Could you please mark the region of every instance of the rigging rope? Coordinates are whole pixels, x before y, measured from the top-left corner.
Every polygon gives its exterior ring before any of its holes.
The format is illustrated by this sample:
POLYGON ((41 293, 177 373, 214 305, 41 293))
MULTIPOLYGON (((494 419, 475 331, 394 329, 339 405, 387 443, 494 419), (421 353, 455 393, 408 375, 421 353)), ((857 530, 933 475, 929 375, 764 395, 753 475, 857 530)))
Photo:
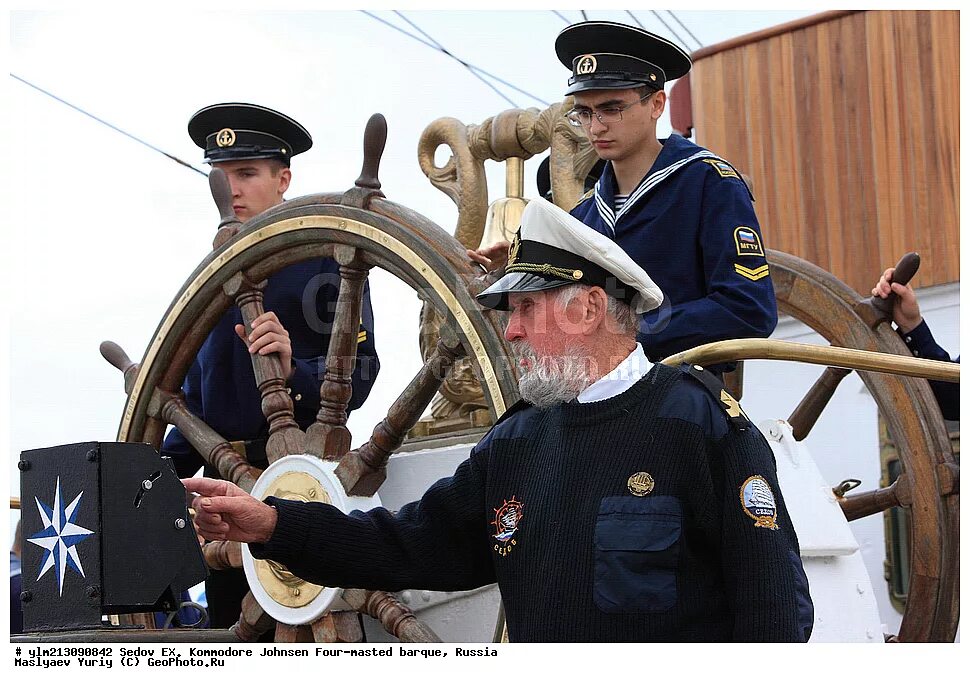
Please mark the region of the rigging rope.
POLYGON ((699 50, 704 45, 689 29, 677 16, 673 11, 667 10, 668 12, 673 18, 687 33, 697 44, 699 50))
MULTIPOLYGON (((363 14, 400 32, 432 49, 441 52, 464 66, 476 75, 480 74, 488 77, 546 106, 551 103, 487 71, 456 56, 444 48, 429 36, 430 42, 366 10, 360 10, 363 14)), ((514 108, 518 106, 499 91, 495 90, 498 94, 511 103, 514 108)), ((413 22, 402 16, 407 22, 413 26, 413 22)), ((415 26, 416 29, 427 35, 423 30, 415 26)), ((496 88, 483 80, 491 87, 496 88)))
POLYGON ((173 155, 165 151, 106 121, 30 82, 10 72, 11 77, 58 101, 98 122, 163 155, 175 162, 200 174, 207 177, 208 174, 201 170, 173 155))

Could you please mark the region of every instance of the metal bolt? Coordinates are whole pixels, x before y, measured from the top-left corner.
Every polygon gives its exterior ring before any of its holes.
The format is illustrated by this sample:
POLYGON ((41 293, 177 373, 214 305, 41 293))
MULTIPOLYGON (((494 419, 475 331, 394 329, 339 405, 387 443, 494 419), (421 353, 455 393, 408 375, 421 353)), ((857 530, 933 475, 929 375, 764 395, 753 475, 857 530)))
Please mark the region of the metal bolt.
POLYGON ((308 497, 312 499, 313 498, 315 498, 317 494, 315 489, 310 489, 308 492, 308 497))
POLYGON ((151 481, 146 479, 142 481, 141 488, 146 491, 147 491, 151 489, 153 485, 151 481))
POLYGON ((407 604, 411 602, 412 596, 410 591, 406 590, 400 593, 399 597, 401 602, 407 604))
POLYGON ((18 468, 22 471, 26 471, 30 469, 31 465, 29 461, 25 460, 20 460, 18 463, 18 468))
POLYGON ((89 462, 95 462, 97 459, 98 453, 96 449, 92 449, 87 452, 86 457, 89 462))
POLYGON ((32 592, 28 590, 20 592, 20 598, 23 603, 29 603, 32 599, 32 592))
POLYGON ((186 525, 186 523, 184 519, 178 518, 175 521, 175 527, 178 529, 184 529, 186 525))
POLYGON ((421 599, 425 602, 430 602, 431 598, 431 594, 428 590, 424 590, 420 592, 421 599))
POLYGON ((294 597, 299 596, 301 592, 299 588, 291 588, 291 593, 294 597))

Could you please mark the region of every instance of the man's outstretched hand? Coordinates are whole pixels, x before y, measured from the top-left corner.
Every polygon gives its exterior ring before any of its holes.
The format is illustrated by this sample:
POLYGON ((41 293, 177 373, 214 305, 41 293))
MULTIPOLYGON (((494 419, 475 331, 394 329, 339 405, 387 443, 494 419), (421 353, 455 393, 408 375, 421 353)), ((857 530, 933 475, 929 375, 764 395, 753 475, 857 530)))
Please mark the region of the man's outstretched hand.
POLYGON ((277 522, 277 513, 276 509, 258 500, 230 482, 205 478, 189 478, 181 480, 188 492, 199 494, 192 501, 192 507, 196 513, 194 521, 200 534, 207 540, 229 540, 247 543, 255 542, 264 543, 271 538, 277 522))

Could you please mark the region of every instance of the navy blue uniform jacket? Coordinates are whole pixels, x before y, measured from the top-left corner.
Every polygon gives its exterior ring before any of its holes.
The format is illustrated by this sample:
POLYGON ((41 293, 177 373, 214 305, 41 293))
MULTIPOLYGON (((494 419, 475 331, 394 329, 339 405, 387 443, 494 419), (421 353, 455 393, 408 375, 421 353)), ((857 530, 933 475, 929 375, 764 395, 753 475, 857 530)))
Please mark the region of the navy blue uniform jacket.
MULTIPOLYGON (((340 281, 338 266, 332 259, 315 259, 288 266, 270 277, 264 292, 264 310, 275 312, 290 335, 295 369, 287 385, 294 403, 295 419, 303 430, 314 422, 320 404, 319 392, 326 370, 325 364, 340 281)), ((268 426, 261 409, 261 398, 256 386, 251 357, 245 344, 235 335, 234 326, 243 322, 239 308, 232 306, 222 317, 204 342, 184 381, 183 389, 189 409, 228 441, 261 439, 268 437, 268 426)), ((358 349, 358 359, 353 376, 351 410, 363 405, 379 372, 379 362, 374 342, 374 324, 369 289, 365 286, 358 349)), ((172 457, 179 476, 191 476, 204 462, 176 428, 172 428, 164 442, 161 455, 172 457)))
POLYGON ((656 311, 644 315, 638 337, 650 359, 656 361, 673 354, 706 343, 728 339, 770 336, 777 323, 777 308, 760 229, 747 187, 733 166, 677 134, 663 141, 663 148, 653 166, 617 214, 613 211, 616 188, 612 165, 608 163, 592 194, 571 210, 572 215, 603 234, 612 238, 645 270, 665 294, 665 303, 656 311))

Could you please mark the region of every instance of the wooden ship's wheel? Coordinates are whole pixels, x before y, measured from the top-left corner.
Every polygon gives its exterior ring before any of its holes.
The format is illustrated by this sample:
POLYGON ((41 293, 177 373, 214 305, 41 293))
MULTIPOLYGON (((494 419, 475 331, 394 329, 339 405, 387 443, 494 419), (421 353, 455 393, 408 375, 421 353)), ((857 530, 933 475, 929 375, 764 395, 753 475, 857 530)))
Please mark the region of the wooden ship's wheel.
MULTIPOLYGON (((167 424, 175 424, 222 476, 251 491, 262 474, 188 411, 178 393, 185 374, 209 330, 230 305, 239 305, 246 323, 262 313, 259 283, 281 268, 308 258, 333 257, 341 266, 341 287, 317 421, 304 433, 298 428, 275 357, 253 359, 271 435, 266 449, 272 470, 287 461, 330 463, 311 467, 317 483, 326 478, 342 487, 330 494, 371 498, 383 480, 383 466, 431 400, 447 369, 463 354, 472 359, 493 419, 517 398, 514 373, 501 359, 506 354, 498 315, 480 309, 473 297, 483 287, 463 250, 479 246, 487 206, 482 160, 521 160, 552 147, 552 184, 555 201, 568 209, 575 201, 592 160, 557 114, 569 101, 542 112, 512 110, 472 127, 451 119, 436 121, 426 130, 418 149, 425 173, 459 205, 458 241, 427 219, 382 198, 376 168, 383 144, 382 121, 372 120, 365 135, 365 167, 354 188, 343 194, 320 194, 289 201, 237 228, 227 208, 224 212, 223 243, 196 269, 164 317, 139 368, 115 348, 105 355, 125 372, 128 399, 118 439, 160 445, 167 424), (365 445, 350 451, 350 436, 345 424, 364 276, 375 266, 389 271, 420 292, 448 319, 434 352, 365 445), (432 163, 436 147, 447 142, 457 158, 441 169, 432 163)), ((805 439, 840 381, 855 367, 877 403, 900 453, 904 471, 893 486, 849 497, 838 491, 845 518, 852 520, 899 505, 912 513, 913 548, 908 603, 898 636, 900 641, 953 641, 958 620, 959 530, 959 472, 940 411, 925 379, 885 373, 919 373, 918 366, 876 355, 861 364, 834 349, 816 348, 812 362, 830 365, 789 418, 796 439, 805 439)), ((832 275, 790 254, 769 252, 779 310, 808 325, 834 346, 905 357, 910 355, 881 312, 832 275)), ((328 611, 297 622, 276 618, 249 594, 232 637, 250 640, 276 625, 276 639, 354 640, 361 636, 356 621, 328 611)), ((344 605, 376 617, 392 634, 404 640, 428 640, 436 637, 390 596, 381 592, 343 590, 344 605)), ((681 354, 664 362, 696 359, 705 362, 750 358, 787 359, 785 342, 746 340, 681 354)), ((242 565, 244 553, 237 544, 211 543, 204 550, 213 569, 242 565)), ((283 592, 294 587, 280 567, 272 569, 283 592)), ((290 481, 281 488, 291 490, 304 485, 290 481)))
MULTIPOLYGON (((140 365, 132 364, 118 347, 106 341, 101 350, 107 359, 125 372, 127 400, 117 440, 144 442, 160 447, 167 425, 174 424, 211 466, 226 479, 259 496, 270 494, 344 504, 345 511, 380 504, 375 495, 385 477, 385 464, 424 411, 456 358, 471 358, 494 421, 517 397, 516 379, 507 363, 500 318, 475 304, 474 294, 486 287, 456 239, 425 218, 384 198, 376 173, 386 137, 384 117, 376 114, 368 123, 364 141, 364 168, 354 187, 343 194, 319 194, 288 201, 241 225, 232 216, 226 180, 215 169, 209 179, 223 218, 214 251, 195 270, 166 312, 140 365), (270 464, 265 473, 254 467, 223 438, 189 411, 180 392, 183 380, 203 341, 229 306, 238 305, 246 325, 263 312, 261 284, 272 274, 296 262, 325 256, 339 262, 341 279, 317 421, 304 432, 298 427, 277 356, 253 356, 255 375, 270 433, 265 451, 270 464), (350 450, 351 436, 346 424, 365 277, 376 266, 408 283, 445 318, 436 347, 406 389, 394 402, 366 445, 350 450)), ((377 591, 327 589, 304 582, 274 563, 255 561, 239 543, 213 542, 202 549, 211 570, 245 566, 252 591, 244 598, 239 622, 225 637, 252 640, 275 626, 277 640, 360 641, 360 623, 352 609, 370 615, 401 641, 434 641, 438 637, 390 595, 377 591)))

